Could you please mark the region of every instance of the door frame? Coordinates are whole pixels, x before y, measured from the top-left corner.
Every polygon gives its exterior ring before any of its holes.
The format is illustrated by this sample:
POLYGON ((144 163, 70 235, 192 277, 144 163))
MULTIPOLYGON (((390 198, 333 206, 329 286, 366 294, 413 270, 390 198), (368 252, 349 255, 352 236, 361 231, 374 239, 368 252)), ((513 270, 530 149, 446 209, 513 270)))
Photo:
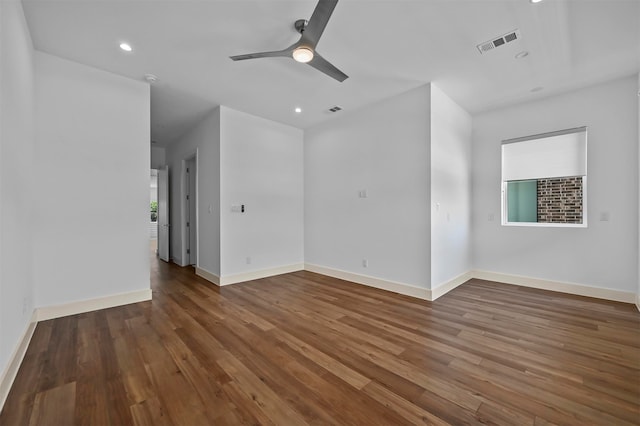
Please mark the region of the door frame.
POLYGON ((194 160, 196 165, 195 188, 195 205, 196 231, 195 235, 196 257, 195 267, 199 266, 200 249, 199 244, 199 193, 199 162, 198 149, 184 156, 181 162, 181 193, 180 199, 181 221, 180 225, 181 241, 181 266, 189 266, 190 259, 187 253, 190 229, 185 225, 189 219, 188 214, 189 210, 188 205, 188 201, 186 197, 189 189, 189 177, 187 174, 187 165, 189 161, 194 160))
POLYGON ((169 166, 164 166, 166 167, 157 169, 158 171, 158 254, 159 258, 167 262, 170 262, 170 254, 171 234, 170 221, 171 217, 169 199, 170 201, 170 175, 169 166), (166 236, 166 240, 163 245, 162 241, 166 236), (163 186, 160 181, 165 181, 163 186))

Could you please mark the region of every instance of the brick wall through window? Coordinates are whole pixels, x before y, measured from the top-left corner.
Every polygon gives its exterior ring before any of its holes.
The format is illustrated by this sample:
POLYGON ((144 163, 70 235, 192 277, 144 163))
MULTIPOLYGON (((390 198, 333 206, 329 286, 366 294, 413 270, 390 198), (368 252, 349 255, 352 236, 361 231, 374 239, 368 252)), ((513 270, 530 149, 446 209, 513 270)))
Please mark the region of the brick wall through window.
POLYGON ((578 224, 582 223, 583 211, 583 182, 582 177, 564 177, 560 178, 538 179, 537 184, 537 221, 547 223, 573 223, 578 224))

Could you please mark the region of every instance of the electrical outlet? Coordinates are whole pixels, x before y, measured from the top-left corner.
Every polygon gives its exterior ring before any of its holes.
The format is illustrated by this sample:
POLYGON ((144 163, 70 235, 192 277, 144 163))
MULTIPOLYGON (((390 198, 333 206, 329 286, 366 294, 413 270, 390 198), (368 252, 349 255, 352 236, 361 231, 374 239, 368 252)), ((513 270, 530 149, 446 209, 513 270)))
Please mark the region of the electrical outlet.
POLYGON ((368 266, 368 261, 367 259, 363 259, 362 262, 362 266, 365 268, 369 267, 368 266))
POLYGON ((251 257, 246 257, 246 264, 251 264, 252 262, 252 261, 251 257))

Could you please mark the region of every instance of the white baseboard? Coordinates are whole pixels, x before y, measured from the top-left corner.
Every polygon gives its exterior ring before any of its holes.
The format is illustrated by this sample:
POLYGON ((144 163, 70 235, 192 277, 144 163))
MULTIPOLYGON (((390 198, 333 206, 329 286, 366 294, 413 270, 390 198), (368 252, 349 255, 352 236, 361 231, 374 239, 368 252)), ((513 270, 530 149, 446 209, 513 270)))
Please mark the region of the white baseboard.
POLYGON ((203 268, 198 267, 196 266, 195 270, 195 274, 219 286, 220 284, 220 277, 203 268))
POLYGON ((203 268, 196 267, 195 274, 219 286, 229 285, 278 275, 299 271, 304 269, 304 264, 293 264, 278 267, 254 271, 221 277, 203 268))
POLYGON ((220 286, 228 285, 258 279, 299 271, 304 269, 304 264, 301 263, 295 264, 260 270, 220 277, 220 286))
POLYGON ((474 278, 527 287, 553 291, 614 301, 630 303, 636 302, 636 293, 589 286, 573 283, 553 281, 523 276, 514 275, 485 271, 480 271, 477 270, 470 272, 474 278))
POLYGON ((0 412, 1 412, 10 390, 12 386, 28 347, 34 332, 37 324, 35 309, 30 320, 30 321, 25 328, 19 341, 9 359, 6 367, 0 377, 0 412))
POLYGON ((82 313, 103 309, 134 303, 151 300, 152 296, 151 288, 132 292, 112 295, 86 300, 73 302, 54 306, 42 307, 36 309, 36 317, 37 321, 42 321, 82 313))
POLYGON ((305 270, 352 282, 406 295, 429 301, 433 301, 473 278, 552 291, 627 303, 635 303, 640 311, 640 296, 635 293, 589 286, 573 283, 562 282, 486 271, 472 270, 462 274, 455 278, 430 290, 392 281, 312 264, 306 263, 305 270))
POLYGON ((430 300, 430 292, 425 288, 417 287, 402 283, 385 280, 379 278, 326 267, 307 263, 303 264, 305 270, 340 279, 372 287, 426 300, 430 300))
POLYGON ((34 309, 30 322, 25 329, 17 346, 9 359, 7 366, 0 377, 0 411, 1 411, 26 352, 38 322, 61 317, 134 303, 151 300, 152 296, 151 288, 132 292, 113 295, 92 299, 68 303, 54 306, 43 307, 34 309))
POLYGON ((458 276, 447 282, 442 284, 435 288, 429 291, 429 299, 427 300, 433 301, 454 289, 469 280, 474 278, 473 271, 468 271, 458 276))

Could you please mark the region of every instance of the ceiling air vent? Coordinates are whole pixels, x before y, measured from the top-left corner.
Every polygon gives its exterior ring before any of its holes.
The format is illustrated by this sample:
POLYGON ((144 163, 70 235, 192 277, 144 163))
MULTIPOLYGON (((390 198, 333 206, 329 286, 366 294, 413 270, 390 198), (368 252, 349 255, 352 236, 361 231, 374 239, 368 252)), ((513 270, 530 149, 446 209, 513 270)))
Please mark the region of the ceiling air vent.
POLYGON ((478 45, 476 46, 481 54, 485 53, 493 49, 514 41, 521 38, 520 31, 518 30, 514 30, 510 32, 478 45))
POLYGON ((342 107, 335 105, 337 106, 334 106, 330 108, 329 107, 329 111, 334 113, 339 111, 342 110, 342 107))

